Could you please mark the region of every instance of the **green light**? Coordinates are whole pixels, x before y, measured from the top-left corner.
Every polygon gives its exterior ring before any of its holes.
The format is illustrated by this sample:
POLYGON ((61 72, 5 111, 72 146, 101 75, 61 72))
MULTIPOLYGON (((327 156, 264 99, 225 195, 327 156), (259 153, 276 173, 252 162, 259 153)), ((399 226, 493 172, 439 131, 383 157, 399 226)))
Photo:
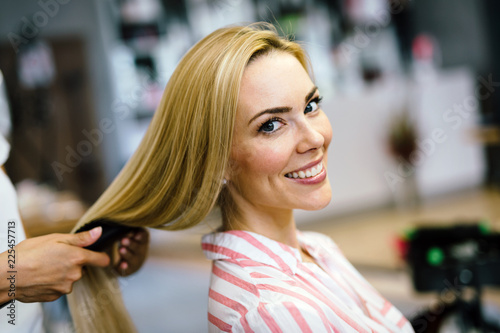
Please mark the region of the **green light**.
POLYGON ((482 220, 479 224, 478 226, 480 234, 487 235, 491 233, 491 227, 489 221, 485 220, 482 220))
POLYGON ((427 253, 427 261, 430 265, 434 266, 438 266, 439 265, 443 262, 444 258, 444 254, 442 250, 441 249, 437 247, 432 247, 434 248, 430 248, 427 253))

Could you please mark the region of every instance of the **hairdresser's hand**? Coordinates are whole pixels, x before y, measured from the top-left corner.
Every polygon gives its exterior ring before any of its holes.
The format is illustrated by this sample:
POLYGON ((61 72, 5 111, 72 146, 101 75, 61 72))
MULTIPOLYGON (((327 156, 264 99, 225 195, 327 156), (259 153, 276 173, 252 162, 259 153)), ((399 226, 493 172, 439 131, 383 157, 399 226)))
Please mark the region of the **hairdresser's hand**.
MULTIPOLYGON (((105 267, 109 265, 110 259, 107 254, 95 252, 82 248, 93 244, 101 235, 102 229, 98 227, 86 232, 75 234, 52 234, 24 240, 14 247, 15 253, 15 297, 9 296, 7 300, 14 298, 22 302, 42 302, 53 301, 63 295, 72 292, 73 283, 82 277, 82 267, 86 265, 105 267)), ((10 275, 6 272, 12 269, 6 266, 8 262, 8 252, 0 253, 0 299, 5 302, 11 285, 8 279, 10 275), (9 286, 5 287, 6 281, 9 286)))
POLYGON ((149 246, 149 233, 146 229, 142 228, 136 231, 131 232, 125 237, 121 239, 118 250, 119 256, 118 262, 114 265, 114 269, 122 276, 127 276, 137 271, 143 264, 146 258, 149 246))

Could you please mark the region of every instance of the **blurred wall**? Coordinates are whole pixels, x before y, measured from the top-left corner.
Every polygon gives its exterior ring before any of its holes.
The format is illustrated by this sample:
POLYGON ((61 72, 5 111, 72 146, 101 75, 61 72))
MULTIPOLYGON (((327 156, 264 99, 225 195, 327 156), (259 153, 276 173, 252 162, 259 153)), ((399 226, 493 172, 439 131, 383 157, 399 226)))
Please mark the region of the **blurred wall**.
MULTIPOLYGON (((335 26, 327 10, 318 3, 308 8, 298 21, 298 38, 305 41, 304 45, 311 56, 318 85, 325 96, 324 107, 331 121, 334 132, 328 167, 334 195, 332 202, 327 209, 304 217, 299 212, 299 220, 303 221, 386 205, 401 197, 386 178, 388 171, 401 179, 397 184, 407 184, 412 181, 388 152, 387 133, 393 115, 408 107, 408 98, 415 114, 421 140, 431 139, 434 128, 443 128, 448 139, 444 145, 439 144, 425 160, 417 179, 421 195, 427 197, 476 186, 481 182, 483 163, 480 144, 467 142, 467 133, 478 121, 477 105, 467 111, 474 116, 462 117, 460 128, 450 127, 455 123, 443 119, 448 111, 474 95, 476 71, 488 66, 487 32, 483 21, 484 9, 478 2, 465 0, 449 1, 420 0, 413 3, 410 25, 414 33, 428 32, 440 42, 445 72, 438 68, 438 74, 431 83, 414 82, 412 76, 401 71, 392 28, 383 29, 365 45, 355 44, 361 39, 352 30, 341 39, 331 31, 335 26), (335 62, 333 46, 349 45, 359 46, 351 59, 335 62), (378 65, 387 74, 372 83, 363 81, 367 63, 371 66, 378 65)), ((125 140, 134 137, 136 144, 143 132, 135 130, 116 119, 113 108, 115 100, 127 97, 119 88, 120 82, 130 84, 132 94, 138 84, 118 75, 125 72, 122 67, 116 66, 126 48, 118 35, 118 23, 116 9, 111 0, 42 0, 41 3, 61 3, 37 35, 41 37, 80 36, 85 43, 97 120, 110 118, 116 128, 105 136, 102 144, 103 162, 108 182, 116 175, 124 162, 123 147, 129 153, 135 149, 135 145, 125 140)), ((188 0, 187 22, 182 25, 173 24, 154 55, 159 68, 163 67, 166 80, 183 52, 200 38, 217 28, 225 25, 263 19, 260 11, 253 12, 252 1, 220 1, 188 0)), ((0 42, 9 44, 8 34, 22 29, 25 17, 31 17, 44 9, 35 1, 19 0, 0 5, 0 42)), ((262 2, 257 1, 271 18, 270 8, 262 2)), ((121 63, 134 63, 132 57, 121 63)), ((406 36, 410 41, 415 34, 406 36)))
MULTIPOLYGON (((87 0, 41 1, 17 0, 0 3, 0 43, 12 45, 9 39, 9 33, 22 34, 22 30, 26 25, 26 19, 32 21, 34 15, 40 12, 51 13, 45 25, 40 25, 34 38, 52 38, 74 36, 80 37, 84 40, 86 56, 89 71, 88 76, 91 80, 93 102, 97 120, 111 116, 111 106, 114 95, 110 78, 108 49, 115 37, 116 29, 108 14, 110 10, 108 1, 87 0), (45 10, 40 4, 53 4, 45 10)), ((107 133, 102 143, 102 149, 106 158, 102 159, 104 170, 109 182, 121 167, 116 148, 118 145, 116 132, 107 133)))
POLYGON ((485 24, 485 10, 484 1, 456 0, 419 0, 414 2, 413 6, 412 17, 415 32, 420 33, 427 33, 432 35, 438 40, 442 55, 442 65, 446 68, 467 65, 478 71, 483 71, 488 67, 490 55, 490 44, 488 43, 489 33, 485 24))

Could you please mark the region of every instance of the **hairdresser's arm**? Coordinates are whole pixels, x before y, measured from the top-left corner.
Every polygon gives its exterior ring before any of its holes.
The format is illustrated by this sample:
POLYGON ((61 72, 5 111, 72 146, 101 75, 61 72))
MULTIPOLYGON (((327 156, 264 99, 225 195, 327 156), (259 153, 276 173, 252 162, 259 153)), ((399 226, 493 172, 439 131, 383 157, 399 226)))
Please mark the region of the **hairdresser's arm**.
POLYGON ((82 248, 93 244, 100 236, 103 230, 99 227, 86 232, 75 234, 52 234, 24 240, 14 247, 15 251, 15 274, 7 272, 13 270, 8 267, 8 252, 0 253, 0 305, 14 298, 22 302, 42 302, 53 301, 63 295, 71 292, 74 282, 80 279, 82 275, 82 267, 86 265, 105 267, 111 263, 107 254, 95 252, 82 248), (11 287, 9 278, 15 275, 15 291, 11 287), (15 292, 15 297, 12 292, 15 292))
POLYGON ((128 235, 121 240, 119 250, 119 262, 114 265, 114 269, 122 276, 127 276, 137 271, 143 264, 147 255, 149 244, 149 234, 147 230, 142 228, 137 231, 129 233, 128 235))

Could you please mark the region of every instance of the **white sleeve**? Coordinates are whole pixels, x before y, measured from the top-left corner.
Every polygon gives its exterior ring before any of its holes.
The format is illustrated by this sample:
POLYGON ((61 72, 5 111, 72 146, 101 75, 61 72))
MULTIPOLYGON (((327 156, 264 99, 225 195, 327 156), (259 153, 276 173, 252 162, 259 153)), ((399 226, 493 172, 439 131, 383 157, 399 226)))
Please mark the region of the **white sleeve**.
MULTIPOLYGON (((9 226, 15 226, 10 233, 15 236, 15 243, 18 244, 25 239, 24 229, 19 214, 16 193, 14 188, 10 180, 4 172, 0 169, 0 253, 5 252, 8 248, 8 242, 9 226)), ((15 301, 15 309, 9 309, 6 307, 0 310, 0 332, 5 333, 11 332, 16 333, 34 333, 43 332, 42 323, 42 309, 40 303, 23 303, 15 301), (12 319, 16 319, 14 321, 8 322, 12 319), (12 313, 12 318, 8 316, 12 313)), ((20 258, 16 257, 16 261, 20 258)))

